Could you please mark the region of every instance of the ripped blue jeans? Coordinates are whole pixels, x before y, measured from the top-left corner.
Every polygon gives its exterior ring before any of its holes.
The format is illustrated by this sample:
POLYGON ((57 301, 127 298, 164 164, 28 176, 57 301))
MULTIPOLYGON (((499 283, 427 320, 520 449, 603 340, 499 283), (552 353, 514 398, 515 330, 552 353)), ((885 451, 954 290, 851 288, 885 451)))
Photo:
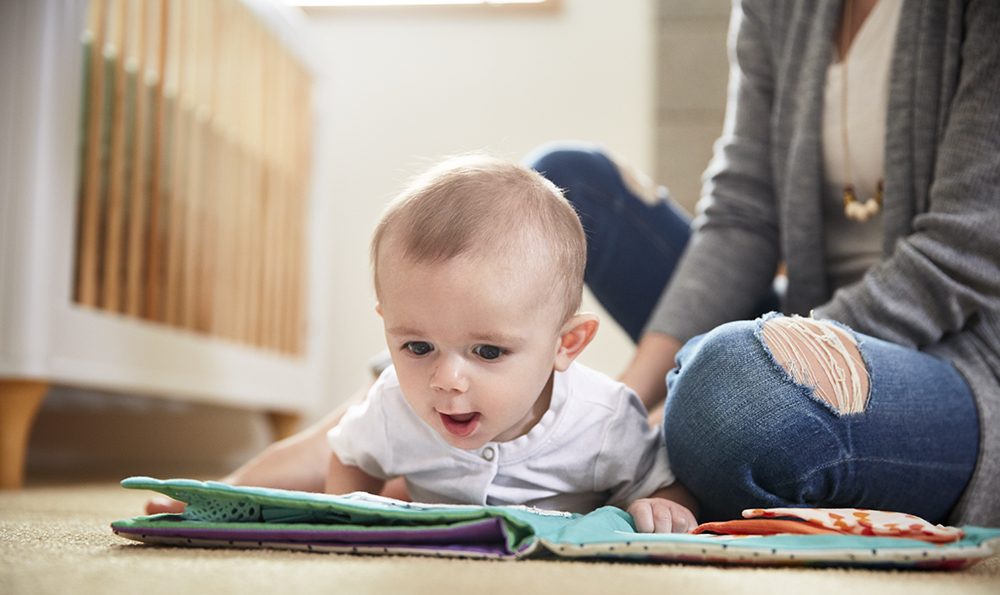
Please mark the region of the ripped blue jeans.
MULTIPOLYGON (((814 328, 841 336, 840 352, 816 350, 829 339, 787 341, 786 320, 776 314, 761 318, 727 323, 688 341, 677 355, 676 366, 667 376, 668 395, 664 416, 666 446, 675 473, 700 501, 699 520, 737 519, 744 508, 789 506, 856 507, 908 512, 935 522, 944 522, 971 476, 978 455, 978 415, 968 384, 948 361, 826 323, 809 322, 814 328), (851 369, 850 355, 859 364, 851 369)), ((588 239, 587 283, 597 299, 635 340, 639 337, 690 236, 688 218, 669 201, 665 189, 644 185, 597 148, 589 145, 546 146, 528 157, 528 163, 563 189, 581 217, 588 239)), ((775 308, 776 296, 763 297, 760 312, 775 308)))

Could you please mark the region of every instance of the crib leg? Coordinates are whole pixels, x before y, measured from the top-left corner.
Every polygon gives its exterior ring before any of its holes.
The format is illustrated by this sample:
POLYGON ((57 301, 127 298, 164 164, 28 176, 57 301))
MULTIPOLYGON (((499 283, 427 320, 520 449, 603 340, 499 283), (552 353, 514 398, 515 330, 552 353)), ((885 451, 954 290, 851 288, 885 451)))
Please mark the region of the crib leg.
POLYGON ((24 472, 28 441, 35 416, 49 387, 48 383, 36 381, 0 379, 0 489, 14 489, 22 487, 24 479, 24 472))
POLYGON ((267 412, 273 435, 276 441, 286 438, 294 434, 299 428, 301 418, 300 414, 277 410, 267 412))

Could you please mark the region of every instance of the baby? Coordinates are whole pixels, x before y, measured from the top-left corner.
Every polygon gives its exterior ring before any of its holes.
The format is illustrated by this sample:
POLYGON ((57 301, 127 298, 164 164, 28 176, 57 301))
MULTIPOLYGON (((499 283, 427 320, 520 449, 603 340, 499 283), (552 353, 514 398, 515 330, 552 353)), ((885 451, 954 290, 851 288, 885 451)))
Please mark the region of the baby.
POLYGON ((479 156, 450 159, 422 176, 390 206, 375 231, 371 249, 376 294, 393 365, 384 371, 363 402, 351 408, 326 437, 333 452, 326 480, 327 493, 379 492, 388 478, 404 477, 411 498, 425 502, 502 505, 517 504, 584 513, 609 503, 629 510, 642 532, 685 531, 695 526, 694 514, 677 500, 693 505, 693 501, 669 469, 661 432, 648 427, 647 413, 637 396, 625 386, 574 361, 593 338, 598 326, 597 316, 579 312, 587 245, 579 219, 558 189, 536 172, 510 162, 479 156))

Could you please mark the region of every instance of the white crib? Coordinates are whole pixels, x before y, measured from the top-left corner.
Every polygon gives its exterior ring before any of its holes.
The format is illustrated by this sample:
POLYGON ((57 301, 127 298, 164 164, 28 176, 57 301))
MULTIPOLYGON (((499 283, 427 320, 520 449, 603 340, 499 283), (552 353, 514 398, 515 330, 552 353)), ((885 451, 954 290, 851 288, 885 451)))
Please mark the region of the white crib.
POLYGON ((10 0, 0 5, 0 250, 0 487, 18 487, 22 482, 25 447, 35 413, 50 384, 84 386, 125 393, 248 407, 269 412, 278 436, 291 433, 300 415, 317 403, 320 376, 315 347, 318 338, 309 323, 310 286, 324 260, 312 241, 316 224, 308 215, 331 194, 311 183, 313 75, 302 46, 300 16, 276 0, 10 0))

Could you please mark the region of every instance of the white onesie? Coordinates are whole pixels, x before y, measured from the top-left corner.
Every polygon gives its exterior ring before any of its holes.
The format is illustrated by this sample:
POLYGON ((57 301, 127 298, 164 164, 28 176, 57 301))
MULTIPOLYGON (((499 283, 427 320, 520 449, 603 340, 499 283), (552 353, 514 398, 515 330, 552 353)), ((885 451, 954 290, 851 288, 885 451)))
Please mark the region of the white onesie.
POLYGON ((646 410, 636 395, 621 383, 575 362, 565 373, 555 372, 550 408, 528 433, 508 442, 491 442, 476 450, 463 450, 450 445, 411 410, 403 395, 393 366, 386 369, 371 389, 365 401, 349 409, 340 423, 329 432, 328 439, 335 454, 344 464, 356 466, 375 478, 405 477, 412 500, 422 502, 489 505, 527 505, 547 509, 586 513, 606 504, 625 507, 635 499, 645 497, 673 482, 661 430, 649 428, 646 410))

